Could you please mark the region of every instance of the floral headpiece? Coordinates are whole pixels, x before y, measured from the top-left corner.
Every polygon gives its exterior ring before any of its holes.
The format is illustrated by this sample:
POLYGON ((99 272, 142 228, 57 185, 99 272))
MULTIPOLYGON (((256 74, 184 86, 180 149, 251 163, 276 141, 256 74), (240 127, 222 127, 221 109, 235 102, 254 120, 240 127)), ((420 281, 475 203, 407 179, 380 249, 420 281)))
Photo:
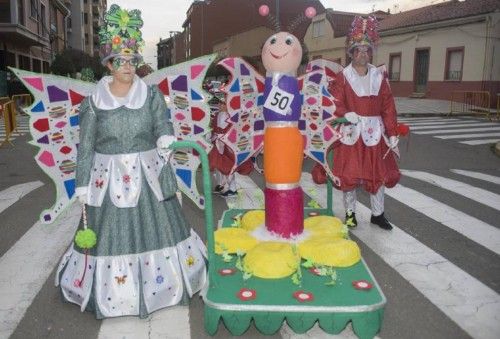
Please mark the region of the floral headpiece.
POLYGON ((367 46, 374 49, 378 43, 380 39, 378 32, 378 21, 374 16, 370 16, 365 19, 360 16, 356 16, 353 21, 351 26, 351 30, 347 36, 347 45, 348 53, 351 55, 355 47, 362 46, 367 46))
POLYGON ((141 18, 141 13, 138 9, 127 11, 114 3, 104 17, 104 24, 99 33, 101 62, 104 66, 110 58, 120 55, 129 55, 141 58, 140 53, 144 43, 140 29, 143 25, 143 21, 141 18))

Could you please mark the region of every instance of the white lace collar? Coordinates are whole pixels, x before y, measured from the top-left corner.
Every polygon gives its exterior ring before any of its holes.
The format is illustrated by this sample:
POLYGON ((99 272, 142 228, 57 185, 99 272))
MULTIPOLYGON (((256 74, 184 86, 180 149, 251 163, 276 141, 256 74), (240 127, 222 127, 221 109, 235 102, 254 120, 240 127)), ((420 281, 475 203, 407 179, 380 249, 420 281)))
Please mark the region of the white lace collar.
POLYGON ((383 76, 379 69, 373 65, 368 64, 368 72, 370 84, 369 87, 369 92, 366 91, 365 86, 362 85, 362 76, 360 76, 352 66, 350 63, 343 71, 344 76, 357 96, 361 97, 366 96, 377 96, 379 92, 383 78, 383 76))
POLYGON ((142 107, 146 100, 148 91, 147 86, 142 79, 141 80, 136 74, 134 77, 133 83, 128 93, 125 97, 118 99, 110 92, 109 83, 113 80, 112 76, 103 77, 98 83, 95 91, 92 96, 93 102, 98 109, 108 110, 115 109, 122 106, 132 109, 137 109, 142 107))

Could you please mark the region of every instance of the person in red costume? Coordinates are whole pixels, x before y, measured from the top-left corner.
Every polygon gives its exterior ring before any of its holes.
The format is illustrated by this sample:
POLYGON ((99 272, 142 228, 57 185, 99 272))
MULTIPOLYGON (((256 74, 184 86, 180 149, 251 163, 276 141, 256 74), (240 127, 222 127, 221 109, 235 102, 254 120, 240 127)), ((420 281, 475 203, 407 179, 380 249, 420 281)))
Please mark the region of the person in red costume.
POLYGON ((357 17, 353 21, 351 31, 347 38, 347 45, 352 61, 343 71, 338 74, 332 90, 335 99, 336 109, 335 116, 346 118, 349 123, 341 125, 342 137, 339 144, 334 148, 334 159, 333 174, 340 179, 339 189, 343 191, 343 197, 346 214, 346 225, 353 227, 357 226, 356 213, 356 189, 360 186, 370 193, 371 211, 371 222, 386 230, 393 229, 384 214, 384 187, 392 187, 396 185, 401 177, 394 154, 398 154, 397 115, 394 99, 385 72, 369 63, 376 43, 379 39, 377 31, 377 20, 373 17, 364 18, 357 17))
POLYGON ((219 111, 213 122, 212 135, 212 141, 215 147, 212 150, 209 157, 211 168, 215 170, 215 177, 216 185, 214 189, 214 193, 220 194, 225 197, 232 196, 237 194, 235 174, 230 172, 234 161, 234 157, 227 146, 219 139, 230 129, 229 116, 224 98, 219 101, 219 111))

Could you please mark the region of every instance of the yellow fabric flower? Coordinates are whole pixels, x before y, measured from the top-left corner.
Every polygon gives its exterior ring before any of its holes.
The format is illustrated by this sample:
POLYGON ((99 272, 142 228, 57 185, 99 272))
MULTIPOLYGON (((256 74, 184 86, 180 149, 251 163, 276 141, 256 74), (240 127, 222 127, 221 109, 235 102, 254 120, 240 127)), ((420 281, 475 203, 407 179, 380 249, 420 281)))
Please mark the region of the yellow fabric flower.
POLYGON ((257 240, 248 233, 247 231, 240 228, 232 227, 227 227, 225 228, 221 228, 214 232, 215 242, 215 250, 216 254, 221 254, 225 251, 228 253, 236 253, 237 251, 246 252, 252 248, 257 244, 257 240))
POLYGON ((304 219, 304 228, 311 232, 312 236, 331 236, 341 238, 344 236, 343 229, 343 225, 340 219, 335 217, 329 216, 315 216, 304 219))
POLYGON ((265 222, 265 211, 263 210, 251 210, 253 211, 249 211, 244 214, 241 220, 241 227, 246 230, 248 231, 252 231, 258 227, 259 226, 264 224, 265 222))
POLYGON ((357 263, 361 258, 361 253, 359 247, 354 241, 330 236, 320 235, 322 236, 314 236, 307 240, 299 244, 299 253, 303 259, 312 261, 315 265, 322 265, 338 267, 348 267, 357 263))
POLYGON ((254 276, 266 279, 277 279, 286 277, 292 274, 297 270, 299 259, 293 252, 292 246, 287 243, 277 242, 273 242, 262 242, 255 246, 255 247, 248 251, 243 261, 245 271, 249 272, 254 276))

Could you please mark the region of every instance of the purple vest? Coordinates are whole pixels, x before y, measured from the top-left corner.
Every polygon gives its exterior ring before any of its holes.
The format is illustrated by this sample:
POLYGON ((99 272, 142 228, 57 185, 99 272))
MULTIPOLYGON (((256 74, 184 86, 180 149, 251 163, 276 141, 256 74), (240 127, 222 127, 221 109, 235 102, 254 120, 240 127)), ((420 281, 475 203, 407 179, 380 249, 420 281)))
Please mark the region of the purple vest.
POLYGON ((302 97, 299 92, 297 78, 287 75, 283 75, 279 78, 277 86, 279 90, 273 90, 272 81, 272 77, 266 77, 265 81, 264 100, 265 104, 263 110, 265 122, 275 122, 280 121, 289 122, 298 121, 301 113, 302 97))

